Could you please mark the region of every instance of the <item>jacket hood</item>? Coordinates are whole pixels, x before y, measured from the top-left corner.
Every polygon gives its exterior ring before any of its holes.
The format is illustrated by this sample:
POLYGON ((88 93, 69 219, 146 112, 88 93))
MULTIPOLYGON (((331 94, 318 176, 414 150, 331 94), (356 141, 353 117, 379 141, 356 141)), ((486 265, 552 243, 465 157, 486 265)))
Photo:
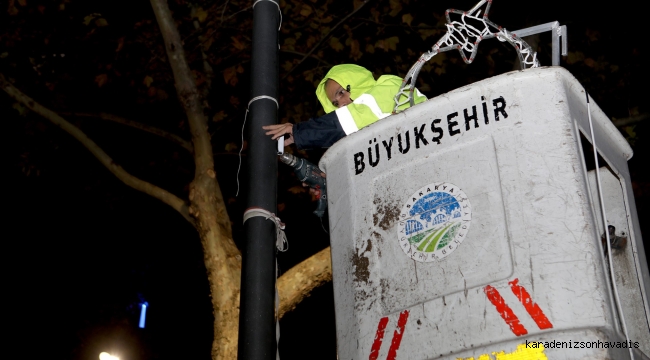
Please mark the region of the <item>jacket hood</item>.
POLYGON ((325 113, 329 113, 337 109, 328 98, 325 89, 325 84, 328 79, 334 80, 347 90, 348 84, 350 87, 351 99, 356 99, 361 95, 365 93, 375 86, 376 82, 371 72, 360 66, 352 64, 342 64, 332 67, 319 84, 316 90, 316 94, 324 109, 325 113))

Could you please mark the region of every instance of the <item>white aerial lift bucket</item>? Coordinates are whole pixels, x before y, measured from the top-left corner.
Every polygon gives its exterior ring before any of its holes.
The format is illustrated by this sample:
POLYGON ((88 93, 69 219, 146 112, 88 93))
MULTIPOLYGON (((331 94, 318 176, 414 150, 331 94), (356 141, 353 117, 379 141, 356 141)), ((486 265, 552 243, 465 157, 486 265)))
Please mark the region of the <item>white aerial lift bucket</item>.
POLYGON ((613 289, 601 236, 604 232, 595 176, 587 171, 581 145, 581 135, 591 142, 585 90, 571 74, 558 66, 507 73, 454 90, 375 123, 337 142, 323 157, 319 166, 327 173, 338 352, 339 359, 625 359, 645 359, 650 353, 649 307, 650 282, 627 164, 632 149, 597 105, 591 101, 593 131, 599 153, 606 162, 600 172, 607 220, 616 227, 616 236, 627 237, 627 247, 612 252, 617 289, 613 289))

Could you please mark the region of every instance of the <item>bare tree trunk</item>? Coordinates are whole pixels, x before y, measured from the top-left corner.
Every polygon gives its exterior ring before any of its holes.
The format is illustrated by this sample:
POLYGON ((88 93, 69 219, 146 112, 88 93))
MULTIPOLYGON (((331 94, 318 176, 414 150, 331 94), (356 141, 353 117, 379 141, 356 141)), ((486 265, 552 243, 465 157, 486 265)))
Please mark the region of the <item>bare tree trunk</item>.
POLYGON ((174 76, 178 97, 186 112, 194 146, 195 176, 190 186, 190 214, 196 218, 196 225, 204 250, 204 259, 210 285, 212 302, 214 310, 214 338, 212 352, 212 359, 236 359, 237 353, 240 279, 241 271, 241 256, 232 239, 231 224, 225 208, 222 194, 216 179, 207 120, 194 79, 187 63, 178 30, 169 10, 166 0, 150 0, 164 40, 166 50, 174 76))
MULTIPOLYGON (((117 164, 95 143, 78 128, 53 111, 39 104, 16 88, 0 73, 0 86, 9 96, 50 121, 70 134, 83 144, 105 167, 127 185, 158 199, 175 209, 198 230, 204 252, 204 260, 208 275, 214 312, 214 338, 212 350, 212 359, 237 359, 237 349, 239 314, 239 300, 241 269, 241 255, 233 241, 230 221, 214 169, 212 149, 206 118, 194 80, 185 59, 179 34, 165 0, 151 0, 163 37, 174 75, 178 96, 185 109, 190 127, 195 163, 195 176, 190 186, 190 206, 183 200, 161 188, 137 178, 127 172, 117 164)), ((281 299, 279 317, 292 310, 317 287, 331 280, 331 257, 329 247, 297 265, 278 279, 278 286, 281 299)), ((102 117, 167 138, 191 151, 186 141, 157 129, 107 116, 102 117)))
MULTIPOLYGON (((94 142, 78 128, 53 111, 39 104, 16 88, 0 73, 0 89, 4 90, 8 95, 31 110, 47 119, 77 139, 84 146, 112 173, 127 185, 160 200, 175 209, 198 230, 195 219, 190 216, 186 202, 163 189, 135 177, 127 172, 117 164, 94 142)), ((229 220, 221 194, 214 195, 217 209, 216 220, 212 224, 219 224, 213 232, 202 238, 202 246, 213 246, 205 250, 205 258, 212 294, 218 294, 234 280, 238 286, 240 279, 240 259, 239 254, 230 236, 229 220), (219 268, 220 260, 224 255, 231 267, 230 271, 219 268), (224 274, 229 277, 224 283, 217 280, 224 274), (219 239, 223 239, 223 234, 227 234, 224 246, 219 244, 219 239)), ((332 280, 331 255, 330 248, 328 247, 295 266, 279 278, 277 284, 280 298, 279 317, 292 310, 316 288, 332 280)), ((228 348, 234 349, 225 356, 223 351, 214 351, 214 356, 234 360, 236 356, 236 344, 238 325, 239 286, 236 287, 236 294, 226 288, 228 294, 236 299, 233 307, 232 302, 215 306, 215 299, 213 295, 213 305, 215 313, 215 337, 213 348, 218 348, 224 341, 228 348), (223 330, 216 331, 216 326, 224 326, 223 330), (217 324, 217 317, 223 320, 217 324)), ((145 131, 160 135, 163 131, 146 129, 136 126, 145 131)), ((196 210, 192 210, 194 216, 200 218, 200 214, 196 214, 196 210)), ((196 197, 195 192, 190 197, 196 197)))
MULTIPOLYGON (((153 8, 164 38, 167 52, 174 75, 178 96, 186 111, 194 145, 194 153, 196 169, 194 180, 190 187, 190 213, 197 218, 197 228, 202 241, 211 289, 215 320, 214 329, 215 333, 212 354, 214 359, 236 359, 239 312, 239 299, 241 268, 241 256, 232 239, 230 223, 214 170, 212 152, 206 119, 195 82, 185 59, 180 37, 165 0, 151 0, 153 8)), ((304 261, 279 279, 279 291, 282 298, 280 316, 291 310, 315 288, 331 280, 331 256, 328 248, 304 261)))

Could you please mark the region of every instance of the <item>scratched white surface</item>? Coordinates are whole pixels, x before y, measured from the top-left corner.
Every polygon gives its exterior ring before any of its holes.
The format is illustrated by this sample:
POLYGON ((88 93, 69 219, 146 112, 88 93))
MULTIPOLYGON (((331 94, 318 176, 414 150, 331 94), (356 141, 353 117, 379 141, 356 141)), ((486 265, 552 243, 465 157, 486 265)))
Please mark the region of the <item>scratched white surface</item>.
MULTIPOLYGON (((338 355, 340 359, 369 359, 380 319, 389 318, 376 359, 386 359, 393 342, 400 311, 410 311, 399 346, 396 359, 455 359, 515 348, 518 343, 545 338, 587 337, 583 341, 622 340, 615 324, 599 244, 576 127, 585 130, 586 112, 585 95, 579 83, 563 68, 541 68, 505 74, 460 88, 378 122, 338 142, 323 156, 320 165, 328 175, 329 208, 336 314, 338 355), (410 194, 424 185, 442 181, 457 184, 468 196, 472 205, 472 224, 464 241, 452 254, 437 262, 417 263, 406 256, 397 243, 397 215, 410 194), (508 282, 517 278, 553 324, 553 329, 540 330, 510 289, 508 282), (528 332, 525 336, 516 337, 484 293, 487 284, 497 289, 528 332), (451 137, 446 127, 439 145, 430 140, 437 134, 430 127, 434 119, 441 119, 440 126, 447 126, 447 116, 458 111, 459 134, 451 137), (376 166, 370 166, 368 148, 392 138, 391 161, 383 145, 379 145, 380 159, 376 166), (480 127, 466 130, 463 111, 476 106, 480 127), (395 136, 411 131, 411 149, 405 155, 399 152, 395 136), (508 117, 495 122, 493 101, 501 97, 505 100, 508 117), (415 148, 413 127, 420 129, 423 123, 428 144, 415 148), (355 174, 354 154, 364 153, 365 167, 360 174, 355 174), (490 123, 484 125, 482 109, 483 98, 488 106, 490 123)), ((626 161, 632 154, 630 148, 600 109, 592 102, 596 136, 609 162, 629 178, 626 161)), ((626 359, 627 352, 584 350, 548 350, 555 358, 626 359)), ((639 229, 635 209, 631 208, 629 220, 633 228, 639 229)), ((647 267, 640 267, 641 281, 648 289, 647 267)), ((643 314, 643 303, 631 301, 628 305, 641 309, 635 314, 643 314)))
POLYGON ((492 137, 488 136, 459 144, 453 151, 440 151, 396 167, 375 179, 372 187, 374 208, 373 214, 380 225, 374 227, 373 241, 381 252, 372 252, 371 265, 378 270, 381 287, 381 298, 382 314, 386 315, 443 296, 510 277, 513 269, 498 172, 498 166, 492 137), (434 182, 451 182, 464 191, 471 203, 472 219, 469 226, 470 236, 453 252, 442 260, 428 263, 418 262, 407 257, 401 248, 395 247, 398 237, 396 221, 383 222, 385 215, 382 211, 385 207, 400 203, 422 186, 434 182), (473 154, 469 158, 463 154, 473 154))
MULTIPOLYGON (((634 305, 643 301, 640 285, 637 279, 634 257, 634 239, 629 230, 628 221, 629 216, 625 204, 623 185, 615 175, 606 167, 601 167, 600 172, 604 201, 608 224, 616 226, 616 236, 626 236, 628 240, 624 249, 612 251, 616 284, 622 304, 625 321, 628 328, 629 338, 640 342, 640 349, 647 354, 650 354, 650 333, 648 323, 643 307, 634 305)), ((595 170, 588 172, 589 187, 595 208, 594 211, 597 215, 596 219, 601 219, 601 211, 599 206, 595 170)), ((602 219, 598 224, 598 232, 603 235, 602 219)))

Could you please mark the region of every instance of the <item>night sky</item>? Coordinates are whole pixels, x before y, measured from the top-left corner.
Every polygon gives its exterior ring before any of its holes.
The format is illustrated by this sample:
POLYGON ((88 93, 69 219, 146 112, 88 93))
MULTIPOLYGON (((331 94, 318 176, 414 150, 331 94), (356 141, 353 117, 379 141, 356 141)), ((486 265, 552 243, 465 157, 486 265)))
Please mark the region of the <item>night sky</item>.
MULTIPOLYGON (((4 219, 5 231, 3 251, 6 306, 4 310, 9 319, 7 349, 26 358, 46 357, 96 360, 101 351, 116 353, 123 359, 209 359, 212 340, 212 310, 201 245, 195 229, 172 209, 150 197, 128 187, 108 172, 86 149, 68 135, 32 113, 21 114, 6 93, 0 91, 0 116, 5 127, 2 136, 7 162, 4 172, 7 196, 4 219), (140 302, 149 302, 146 329, 138 329, 140 302)), ((617 9, 597 5, 593 2, 521 2, 500 0, 493 2, 494 21, 513 30, 525 26, 526 21, 547 22, 555 20, 568 25, 570 50, 580 50, 595 60, 596 66, 564 64, 585 85, 608 116, 620 118, 648 112, 648 72, 644 67, 649 52, 642 31, 643 19, 631 1, 616 2, 617 9), (636 81, 612 87, 619 75, 608 66, 615 63, 636 81), (521 11, 535 16, 517 16, 521 11)), ((76 124, 128 170, 182 196, 193 173, 189 155, 161 138, 100 120, 75 120, 76 124)), ((281 355, 283 359, 335 359, 333 287, 329 284, 318 289, 295 310, 281 319, 281 355)), ((290 250, 278 256, 281 273, 330 244, 327 235, 311 212, 315 206, 306 193, 294 194, 287 190, 299 184, 284 165, 280 165, 278 201, 288 209, 279 213, 286 224, 290 250)), ((649 234, 650 179, 645 170, 648 163, 650 126, 647 119, 633 128, 621 130, 632 143, 635 154, 630 164, 642 232, 649 234)), ((218 178, 228 203, 236 243, 242 242, 241 216, 243 204, 236 197, 237 150, 224 153, 218 148, 216 157, 218 178)), ((170 111, 181 117, 178 104, 160 108, 155 104, 142 104, 136 109, 119 97, 118 91, 106 92, 101 99, 65 88, 65 97, 90 102, 101 109, 152 118, 165 117, 170 111)), ((487 66, 480 53, 475 68, 448 66, 447 73, 438 78, 423 73, 423 81, 434 84, 426 94, 433 97, 467 83, 489 77, 483 70, 487 66)), ((312 88, 300 90, 281 82, 281 118, 294 97, 306 96, 305 121, 319 107, 312 88)), ((19 79, 15 85, 39 101, 56 103, 57 92, 29 91, 27 79, 20 79, 20 72, 0 60, 0 73, 19 79)), ((435 2, 410 0, 409 9, 443 12, 447 8, 470 8, 475 1, 453 1, 435 2)), ((213 138, 237 143, 245 106, 233 110, 227 132, 217 133, 213 138)), ((401 54, 405 63, 412 64, 426 47, 419 46, 413 55, 401 54)), ((249 81, 245 72, 237 89, 245 95, 249 81)), ((118 7, 99 2, 102 11, 119 14, 118 7)), ((20 46, 0 41, 0 54, 20 46)), ((308 151, 309 160, 316 163, 324 151, 308 151)), ((5 12, 0 18, 0 36, 8 31, 1 23, 9 19, 5 12)), ((229 90, 218 89, 215 96, 227 98, 229 90)), ((362 57, 359 64, 371 67, 371 60, 362 57)), ((148 16, 144 6, 133 11, 148 16)), ((126 19, 137 19, 137 15, 126 12, 126 19)), ((243 170, 239 179, 245 183, 247 172, 243 170)), ((178 103, 173 92, 167 102, 178 103)), ((426 40, 429 47, 438 36, 426 40)), ((543 62, 550 54, 539 54, 543 62)))

